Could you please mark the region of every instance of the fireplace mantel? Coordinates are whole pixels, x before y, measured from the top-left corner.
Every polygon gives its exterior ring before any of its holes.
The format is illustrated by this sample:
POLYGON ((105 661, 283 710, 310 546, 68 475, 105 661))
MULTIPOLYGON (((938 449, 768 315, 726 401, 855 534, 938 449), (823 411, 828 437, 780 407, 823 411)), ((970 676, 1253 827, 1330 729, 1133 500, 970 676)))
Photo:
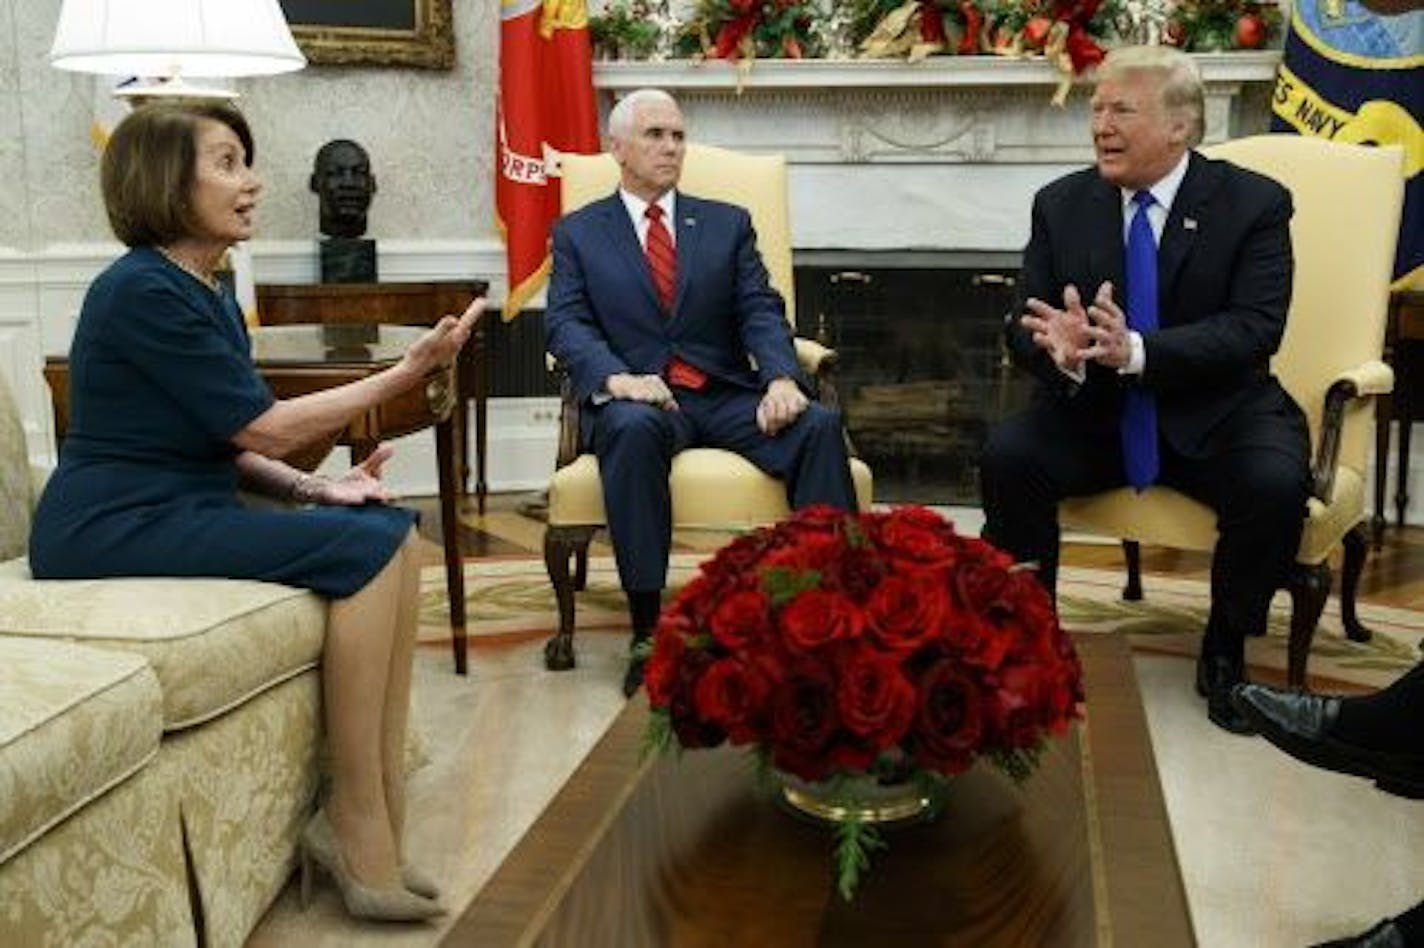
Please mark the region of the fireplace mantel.
MULTIPOLYGON (((786 154, 790 165, 793 236, 796 249, 1019 251, 1026 237, 1030 195, 1049 179, 1092 161, 1085 90, 1074 88, 1064 108, 1050 104, 1059 76, 1044 60, 983 57, 932 57, 915 64, 896 61, 758 60, 748 69, 722 61, 600 62, 594 68, 594 84, 603 92, 604 106, 632 89, 648 86, 666 89, 679 98, 693 139, 750 151, 786 154)), ((1206 141, 1210 143, 1266 129, 1268 97, 1279 52, 1198 54, 1206 86, 1206 141)))
MULTIPOLYGON (((619 93, 645 86, 661 87, 670 91, 714 89, 743 94, 785 89, 820 90, 907 88, 958 88, 1032 86, 1053 88, 1060 76, 1043 58, 1017 58, 982 56, 933 56, 916 63, 894 60, 838 60, 834 59, 758 60, 747 68, 723 60, 603 61, 594 65, 595 86, 619 93)), ((1281 54, 1277 50, 1245 52, 1194 54, 1208 84, 1271 81, 1281 54)))

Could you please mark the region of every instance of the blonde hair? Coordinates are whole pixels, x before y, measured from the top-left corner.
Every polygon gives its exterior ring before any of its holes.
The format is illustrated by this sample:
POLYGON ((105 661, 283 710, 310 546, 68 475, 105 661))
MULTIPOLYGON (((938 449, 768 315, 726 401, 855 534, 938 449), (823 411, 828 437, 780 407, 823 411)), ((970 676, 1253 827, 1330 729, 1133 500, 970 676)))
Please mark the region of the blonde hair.
POLYGON ((1128 74, 1149 74, 1158 80, 1162 103, 1167 110, 1188 122, 1188 147, 1199 145, 1204 136, 1204 88, 1199 68, 1190 56, 1175 47, 1155 45, 1151 46, 1125 46, 1112 49, 1096 70, 1096 82, 1121 78, 1128 74))

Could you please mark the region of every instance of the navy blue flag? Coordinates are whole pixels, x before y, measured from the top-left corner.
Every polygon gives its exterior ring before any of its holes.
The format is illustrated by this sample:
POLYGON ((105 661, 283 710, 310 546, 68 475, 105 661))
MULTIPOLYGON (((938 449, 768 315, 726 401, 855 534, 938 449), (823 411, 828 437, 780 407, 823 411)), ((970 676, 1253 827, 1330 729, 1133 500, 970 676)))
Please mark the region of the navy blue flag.
POLYGON ((1396 288, 1424 286, 1424 140, 1424 9, 1386 16, 1372 12, 1355 0, 1296 0, 1272 99, 1273 131, 1290 131, 1343 142, 1402 146, 1405 152, 1405 201, 1394 271, 1396 288))

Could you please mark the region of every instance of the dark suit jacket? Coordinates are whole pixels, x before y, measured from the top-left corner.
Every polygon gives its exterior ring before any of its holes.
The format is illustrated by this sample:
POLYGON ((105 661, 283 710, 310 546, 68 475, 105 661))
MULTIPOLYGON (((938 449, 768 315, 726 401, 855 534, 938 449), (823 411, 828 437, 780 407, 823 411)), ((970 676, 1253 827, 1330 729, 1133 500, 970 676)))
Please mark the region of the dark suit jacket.
MULTIPOLYGON (((1293 211, 1289 191, 1270 178, 1194 152, 1159 241, 1159 330, 1144 334, 1146 369, 1137 381, 1094 363, 1081 387, 1066 378, 1017 322, 1021 307, 1010 317, 1006 336, 1016 360, 1041 380, 1035 398, 1069 403, 1076 421, 1091 430, 1116 430, 1124 387, 1139 383, 1157 394, 1160 433, 1178 454, 1199 458, 1212 452, 1214 436, 1228 429, 1227 421, 1236 411, 1267 412, 1292 409, 1289 397, 1270 373, 1268 363, 1283 337, 1294 271, 1288 223, 1293 211)), ((1019 286, 1020 300, 1032 296, 1061 307, 1063 286, 1074 283, 1087 304, 1103 281, 1111 280, 1119 306, 1126 299, 1123 213, 1119 188, 1105 181, 1094 168, 1070 174, 1042 188, 1034 200, 1031 233, 1019 286)))
POLYGON ((660 374, 674 355, 717 378, 739 387, 760 390, 776 377, 791 377, 803 385, 781 296, 770 286, 748 211, 730 204, 692 197, 678 192, 675 203, 678 282, 672 317, 661 310, 641 245, 627 210, 617 193, 567 215, 553 229, 553 260, 546 315, 547 348, 568 368, 577 396, 583 401, 600 390, 609 374, 660 374))

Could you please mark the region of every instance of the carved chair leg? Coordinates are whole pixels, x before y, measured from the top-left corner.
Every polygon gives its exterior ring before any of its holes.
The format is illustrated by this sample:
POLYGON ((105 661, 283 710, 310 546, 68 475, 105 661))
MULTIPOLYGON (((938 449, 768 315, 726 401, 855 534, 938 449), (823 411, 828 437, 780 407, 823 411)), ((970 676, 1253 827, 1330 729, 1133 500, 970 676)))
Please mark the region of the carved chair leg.
POLYGON ((595 528, 551 526, 546 529, 544 540, 544 552, 547 571, 555 592, 559 617, 558 631, 546 643, 544 653, 546 669, 560 671, 574 668, 575 662, 572 640, 574 629, 574 601, 575 585, 570 569, 571 561, 582 556, 586 562, 588 548, 595 528))
POLYGON ((1305 687, 1306 669, 1311 644, 1332 583, 1332 573, 1327 561, 1317 565, 1294 564, 1288 585, 1292 601, 1292 612, 1288 648, 1288 685, 1297 689, 1305 687))
POLYGON ((1344 554, 1341 577, 1341 612, 1344 629, 1349 641, 1366 642, 1372 638, 1372 631, 1363 625, 1357 617, 1356 602, 1360 577, 1367 557, 1370 540, 1368 527, 1362 522, 1343 537, 1344 554))
POLYGON ((1122 545, 1127 571, 1127 581, 1122 594, 1122 599, 1130 601, 1138 601, 1143 599, 1143 592, 1141 578, 1141 564, 1140 545, 1137 541, 1123 540, 1122 545))
POLYGON ((586 588, 588 572, 589 556, 589 545, 586 540, 577 550, 575 554, 576 561, 574 579, 574 590, 581 592, 586 588))

